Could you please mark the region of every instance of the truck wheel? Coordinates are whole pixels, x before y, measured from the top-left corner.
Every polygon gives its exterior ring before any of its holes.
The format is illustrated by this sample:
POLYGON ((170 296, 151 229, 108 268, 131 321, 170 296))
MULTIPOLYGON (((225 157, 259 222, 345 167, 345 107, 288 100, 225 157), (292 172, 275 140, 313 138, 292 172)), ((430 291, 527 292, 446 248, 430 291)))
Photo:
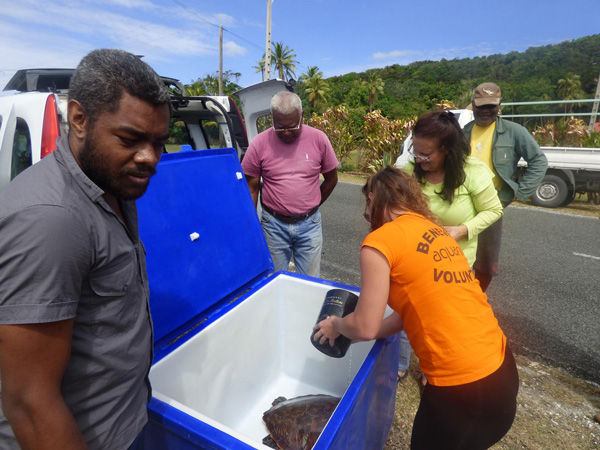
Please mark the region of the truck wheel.
POLYGON ((545 176, 543 180, 531 198, 533 204, 537 206, 552 208, 560 206, 569 198, 569 190, 565 181, 558 176, 549 174, 545 176))
POLYGON ((573 189, 569 189, 568 194, 566 198, 561 204, 561 205, 559 206, 564 207, 568 205, 574 200, 576 196, 576 192, 574 188, 573 189))

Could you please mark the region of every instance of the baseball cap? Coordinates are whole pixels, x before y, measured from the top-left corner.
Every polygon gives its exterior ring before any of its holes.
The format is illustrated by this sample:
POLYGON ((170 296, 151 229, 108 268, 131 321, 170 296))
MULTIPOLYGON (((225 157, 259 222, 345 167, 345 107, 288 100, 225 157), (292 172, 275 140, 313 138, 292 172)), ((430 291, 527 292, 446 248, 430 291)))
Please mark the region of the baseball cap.
POLYGON ((474 92, 473 101, 475 106, 490 105, 499 105, 501 102, 501 91, 498 85, 490 82, 486 82, 481 84, 477 86, 474 92))

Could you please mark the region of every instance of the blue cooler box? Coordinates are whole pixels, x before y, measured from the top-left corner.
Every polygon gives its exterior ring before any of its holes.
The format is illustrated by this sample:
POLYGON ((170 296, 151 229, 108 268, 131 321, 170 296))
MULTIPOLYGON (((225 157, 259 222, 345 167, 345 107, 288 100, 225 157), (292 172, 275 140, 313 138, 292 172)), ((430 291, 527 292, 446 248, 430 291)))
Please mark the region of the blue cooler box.
POLYGON ((357 292, 355 287, 286 272, 271 274, 273 266, 264 237, 237 155, 232 148, 165 154, 147 192, 138 202, 140 233, 146 249, 155 345, 154 362, 149 375, 153 387, 145 445, 149 449, 269 449, 261 441, 269 434, 261 417, 277 396, 289 398, 311 394, 326 394, 343 397, 313 449, 383 449, 393 420, 396 390, 396 375, 399 349, 396 338, 353 344, 344 358, 336 359, 323 355, 310 344, 310 336, 327 291, 334 288, 343 288, 357 292))

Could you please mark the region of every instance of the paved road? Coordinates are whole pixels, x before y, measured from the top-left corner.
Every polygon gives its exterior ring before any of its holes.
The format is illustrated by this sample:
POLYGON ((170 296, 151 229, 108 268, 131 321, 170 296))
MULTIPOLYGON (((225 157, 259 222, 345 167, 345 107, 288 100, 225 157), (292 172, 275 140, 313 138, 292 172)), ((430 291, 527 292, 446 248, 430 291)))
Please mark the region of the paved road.
MULTIPOLYGON (((558 214, 546 209, 534 209, 510 206, 505 212, 500 276, 493 281, 488 291, 490 302, 513 348, 516 352, 567 370, 572 374, 600 383, 600 220, 595 218, 558 214)), ((341 181, 322 208, 324 241, 324 251, 321 277, 353 285, 361 285, 358 255, 361 242, 368 231, 368 225, 362 217, 364 202, 359 185, 341 181)))

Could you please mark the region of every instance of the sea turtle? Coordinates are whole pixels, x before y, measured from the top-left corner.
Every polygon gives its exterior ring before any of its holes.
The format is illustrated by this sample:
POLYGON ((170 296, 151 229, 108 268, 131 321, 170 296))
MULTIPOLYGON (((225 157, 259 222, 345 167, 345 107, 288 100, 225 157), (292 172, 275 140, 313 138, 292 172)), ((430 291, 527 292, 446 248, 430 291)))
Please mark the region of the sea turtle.
POLYGON ((284 397, 279 397, 273 401, 272 407, 263 414, 263 419, 270 434, 262 441, 265 445, 286 450, 311 450, 339 402, 340 398, 327 395, 312 395, 300 396, 289 400, 284 397), (272 446, 271 439, 277 446, 272 446))

